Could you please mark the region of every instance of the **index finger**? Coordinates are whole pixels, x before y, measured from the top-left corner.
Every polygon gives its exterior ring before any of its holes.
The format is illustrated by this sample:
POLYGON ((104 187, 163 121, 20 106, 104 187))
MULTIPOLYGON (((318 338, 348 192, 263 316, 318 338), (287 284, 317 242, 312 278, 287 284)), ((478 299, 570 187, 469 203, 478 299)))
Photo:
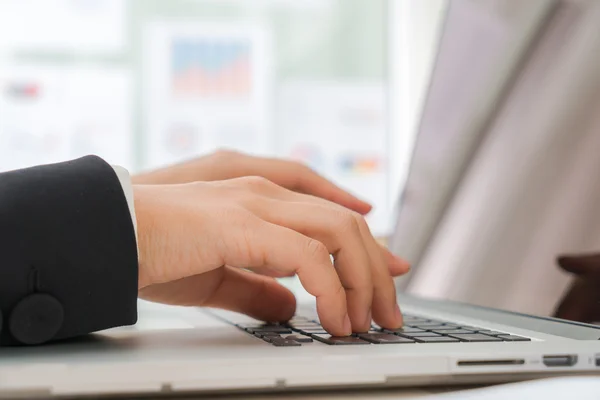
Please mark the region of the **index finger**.
POLYGON ((252 254, 249 260, 224 260, 229 265, 248 268, 259 267, 266 267, 276 269, 283 272, 296 272, 305 290, 316 297, 318 314, 323 327, 334 336, 346 336, 352 333, 351 323, 348 315, 345 291, 331 261, 330 255, 325 245, 317 241, 290 229, 267 222, 261 221, 246 232, 244 240, 252 254))
POLYGON ((368 203, 359 199, 345 190, 339 187, 307 166, 297 162, 273 158, 257 158, 250 161, 245 169, 245 175, 253 175, 262 176, 279 185, 295 191, 319 197, 333 202, 364 215, 370 212, 373 207, 368 203))

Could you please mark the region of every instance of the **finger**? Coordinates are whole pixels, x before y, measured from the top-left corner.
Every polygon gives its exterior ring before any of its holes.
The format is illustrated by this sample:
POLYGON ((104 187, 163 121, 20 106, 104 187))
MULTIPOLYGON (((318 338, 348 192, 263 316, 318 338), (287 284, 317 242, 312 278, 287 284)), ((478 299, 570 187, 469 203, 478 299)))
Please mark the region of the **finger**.
POLYGON ((589 255, 565 256, 560 256, 557 261, 560 267, 569 272, 580 275, 586 275, 590 274, 594 275, 598 274, 600 277, 600 254, 587 254, 589 255))
POLYGON ((263 267, 259 267, 257 268, 252 268, 251 272, 269 277, 276 278, 288 278, 293 277, 295 276, 295 272, 287 272, 279 270, 273 268, 263 267))
MULTIPOLYGON (((337 205, 328 200, 310 195, 294 192, 270 181, 259 177, 250 178, 246 177, 243 181, 249 189, 255 193, 262 196, 268 196, 277 199, 295 202, 303 202, 319 204, 326 206, 337 205)), ((409 264, 392 254, 388 250, 381 246, 385 253, 385 258, 388 262, 389 272, 391 276, 398 276, 406 273, 410 268, 409 264)), ((345 206, 343 209, 347 209, 345 206)), ((338 207, 343 207, 338 205, 338 207)))
POLYGON ((273 279, 236 268, 224 267, 224 274, 221 283, 212 296, 207 302, 206 306, 219 308, 245 314, 256 319, 272 322, 282 322, 287 321, 295 314, 296 304, 294 295, 287 289, 273 279))
POLYGON ((364 215, 370 212, 373 207, 368 203, 359 199, 355 196, 344 190, 306 166, 296 162, 272 158, 259 158, 247 156, 243 156, 236 160, 240 163, 239 168, 244 170, 246 176, 261 176, 266 178, 276 184, 291 190, 319 197, 338 204, 364 215))
MULTIPOLYGON (((395 287, 385 259, 381 253, 381 248, 372 235, 366 222, 362 217, 354 215, 352 220, 354 228, 359 227, 361 243, 357 244, 352 243, 351 246, 359 246, 367 251, 367 257, 363 269, 367 268, 372 271, 373 293, 372 301, 368 303, 372 306, 374 315, 378 323, 387 328, 397 328, 402 325, 402 317, 397 303, 395 287)), ((336 212, 348 215, 353 215, 348 210, 319 198, 312 196, 295 193, 268 182, 257 181, 254 188, 257 194, 269 195, 276 199, 287 201, 296 204, 307 204, 322 205, 330 214, 336 212)), ((365 326, 370 326, 372 313, 366 315, 364 320, 369 322, 361 322, 361 304, 368 304, 363 301, 354 300, 359 304, 357 309, 349 304, 349 310, 353 328, 363 330, 365 326)), ((347 284, 344 280, 344 271, 350 271, 355 274, 361 267, 357 267, 340 269, 340 275, 346 288, 347 284)), ((300 220, 299 224, 303 223, 305 218, 309 218, 311 211, 307 209, 299 216, 300 220)), ((280 209, 281 205, 271 205, 270 209, 280 209)), ((326 218, 320 213, 318 219, 326 218)), ((339 230, 338 225, 332 226, 339 230)), ((363 286, 361 292, 366 290, 363 286)))
POLYGON ((382 253, 388 266, 389 271, 391 276, 395 277, 403 275, 409 272, 411 268, 410 264, 406 261, 390 252, 387 248, 382 245, 379 245, 382 253))
POLYGON ((331 262, 329 253, 323 244, 290 229, 263 221, 247 221, 241 237, 229 236, 230 250, 223 253, 224 264, 243 268, 264 267, 276 269, 286 273, 296 273, 305 289, 316 298, 319 317, 324 328, 333 335, 343 336, 351 334, 351 324, 347 311, 345 291, 331 262))
POLYGON ((341 282, 345 290, 349 316, 352 323, 353 332, 367 332, 371 325, 371 305, 373 297, 373 287, 371 273, 371 260, 364 243, 360 229, 356 221, 349 212, 340 212, 329 207, 318 204, 289 202, 271 199, 267 199, 254 204, 252 211, 261 218, 271 223, 289 228, 306 236, 317 240, 325 245, 329 253, 334 255, 334 264, 341 282))
POLYGON ((366 222, 363 218, 358 217, 358 224, 372 260, 372 271, 374 290, 373 289, 372 312, 373 318, 380 326, 391 329, 396 329, 401 327, 403 323, 402 315, 397 300, 395 285, 391 275, 384 255, 381 250, 381 246, 374 239, 366 222))
POLYGON ((576 278, 568 292, 559 304, 555 315, 559 318, 575 321, 584 322, 595 322, 595 318, 600 317, 600 304, 599 306, 600 296, 596 287, 589 281, 580 278, 576 278))

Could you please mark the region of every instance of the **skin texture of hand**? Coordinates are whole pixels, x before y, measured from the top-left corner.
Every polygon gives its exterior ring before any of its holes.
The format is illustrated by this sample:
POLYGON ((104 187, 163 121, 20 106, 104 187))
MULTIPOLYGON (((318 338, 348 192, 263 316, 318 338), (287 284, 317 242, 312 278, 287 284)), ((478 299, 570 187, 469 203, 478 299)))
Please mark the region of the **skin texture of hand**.
POLYGON ((295 297, 272 277, 297 274, 305 289, 317 298, 317 309, 323 326, 334 336, 369 330, 372 318, 383 327, 398 328, 402 323, 390 270, 403 270, 403 262, 383 252, 372 236, 364 219, 359 213, 324 199, 291 191, 260 177, 246 177, 224 181, 191 183, 178 185, 134 185, 140 265, 140 297, 153 301, 177 305, 214 307, 240 312, 265 321, 287 321, 295 312, 295 297))
POLYGON ((371 211, 371 206, 367 203, 346 192, 301 163, 281 159, 256 157, 232 151, 221 150, 207 156, 133 177, 134 184, 174 184, 189 183, 199 181, 218 181, 249 176, 261 176, 278 185, 297 192, 313 195, 336 203, 364 215, 371 211))
MULTIPOLYGON (((257 157, 226 150, 222 150, 206 156, 133 177, 133 184, 152 185, 179 184, 190 183, 198 181, 218 181, 249 176, 260 176, 278 185, 293 191, 318 197, 338 204, 362 215, 368 214, 373 209, 371 205, 357 198, 334 184, 303 164, 296 162, 282 159, 257 157)), ((384 256, 388 262, 390 274, 395 277, 405 274, 409 271, 410 267, 409 263, 398 259, 382 246, 380 246, 384 256)))
POLYGON ((561 301, 556 311, 555 317, 586 323, 600 322, 600 254, 588 254, 590 255, 564 256, 559 258, 558 263, 563 270, 575 275, 575 279, 567 293, 561 301))

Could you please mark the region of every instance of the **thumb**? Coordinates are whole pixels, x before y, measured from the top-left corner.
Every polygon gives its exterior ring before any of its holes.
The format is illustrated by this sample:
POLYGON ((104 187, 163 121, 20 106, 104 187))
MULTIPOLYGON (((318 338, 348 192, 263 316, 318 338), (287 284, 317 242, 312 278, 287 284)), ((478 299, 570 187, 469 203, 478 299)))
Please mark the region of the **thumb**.
POLYGON ((278 283, 275 279, 232 267, 224 267, 225 271, 222 282, 207 301, 206 306, 242 313, 259 320, 271 322, 282 322, 287 321, 293 317, 296 307, 296 301, 294 296, 289 290, 278 283))

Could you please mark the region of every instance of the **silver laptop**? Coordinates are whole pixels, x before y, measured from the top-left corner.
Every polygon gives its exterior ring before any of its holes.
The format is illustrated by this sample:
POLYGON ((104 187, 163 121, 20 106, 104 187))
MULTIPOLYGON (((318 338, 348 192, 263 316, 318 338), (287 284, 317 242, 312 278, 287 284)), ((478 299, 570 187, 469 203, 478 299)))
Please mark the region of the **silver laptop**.
MULTIPOLYGON (((371 332, 346 338, 331 338, 321 327, 312 299, 301 295, 296 316, 286 324, 267 324, 232 312, 169 307, 140 302, 140 322, 134 327, 111 330, 72 341, 33 348, 0 348, 0 397, 61 397, 85 395, 155 395, 269 392, 428 385, 480 384, 530 379, 557 375, 600 374, 600 327, 450 302, 399 295, 398 300, 405 314, 405 327, 392 332, 373 325, 371 332)), ((392 239, 392 249, 411 258, 417 271, 428 247, 461 175, 480 144, 492 132, 501 132, 502 119, 518 100, 519 91, 532 75, 545 73, 533 68, 553 56, 558 64, 563 54, 572 54, 569 66, 590 69, 600 55, 598 40, 588 40, 600 37, 600 4, 596 1, 535 1, 521 2, 454 0, 449 5, 408 180, 400 205, 397 227, 392 239), (414 203, 417 195, 428 200, 414 203)), ((410 279, 398 282, 399 288, 410 287, 410 279)), ((564 76, 561 87, 568 87, 569 76, 564 76)))

